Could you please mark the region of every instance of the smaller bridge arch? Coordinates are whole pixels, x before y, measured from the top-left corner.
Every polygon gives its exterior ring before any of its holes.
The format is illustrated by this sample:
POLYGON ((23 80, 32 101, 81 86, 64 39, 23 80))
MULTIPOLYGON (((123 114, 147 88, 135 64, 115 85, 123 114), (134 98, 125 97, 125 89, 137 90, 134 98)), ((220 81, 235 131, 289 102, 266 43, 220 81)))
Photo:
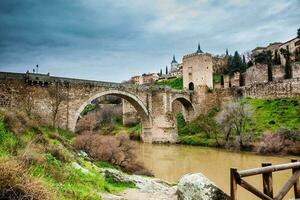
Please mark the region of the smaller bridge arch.
POLYGON ((178 95, 180 96, 175 96, 171 101, 171 110, 174 111, 173 105, 174 107, 174 102, 176 101, 180 102, 184 109, 184 114, 183 112, 186 121, 190 121, 194 118, 195 112, 195 111, 194 107, 192 103, 187 97, 183 95, 178 95))
POLYGON ((82 102, 80 106, 77 110, 74 117, 72 117, 74 121, 70 123, 71 127, 69 128, 73 131, 75 131, 76 124, 81 112, 85 109, 84 108, 94 100, 100 97, 108 95, 113 95, 121 98, 126 100, 136 109, 138 114, 141 118, 142 132, 143 128, 147 128, 151 126, 152 120, 152 119, 151 115, 141 99, 135 95, 131 93, 126 91, 114 90, 107 90, 109 91, 98 92, 94 94, 86 100, 82 102))

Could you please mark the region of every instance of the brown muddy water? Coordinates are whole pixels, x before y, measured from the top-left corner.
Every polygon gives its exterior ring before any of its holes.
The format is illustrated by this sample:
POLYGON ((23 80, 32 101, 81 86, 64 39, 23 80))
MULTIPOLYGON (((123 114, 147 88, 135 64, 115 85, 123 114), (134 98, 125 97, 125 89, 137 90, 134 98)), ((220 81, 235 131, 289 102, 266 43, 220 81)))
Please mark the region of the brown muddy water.
MULTIPOLYGON (((156 177, 169 182, 177 183, 181 176, 190 173, 194 173, 201 172, 220 187, 224 191, 229 195, 230 187, 230 168, 235 167, 239 169, 246 169, 260 167, 262 162, 270 162, 273 164, 281 164, 290 162, 291 158, 298 158, 294 156, 279 157, 271 156, 259 156, 252 153, 238 152, 230 152, 223 150, 213 148, 197 147, 181 145, 161 145, 153 144, 137 143, 137 153, 138 159, 144 163, 146 167, 152 171, 156 177)), ((291 175, 291 170, 290 170, 273 173, 274 193, 276 194, 285 183, 291 175)), ((257 198, 245 190, 238 186, 238 200, 256 200, 257 198)), ((247 180, 262 191, 262 179, 261 174, 244 179, 247 180)), ((286 199, 290 199, 292 196, 292 191, 290 191, 289 195, 286 199)))

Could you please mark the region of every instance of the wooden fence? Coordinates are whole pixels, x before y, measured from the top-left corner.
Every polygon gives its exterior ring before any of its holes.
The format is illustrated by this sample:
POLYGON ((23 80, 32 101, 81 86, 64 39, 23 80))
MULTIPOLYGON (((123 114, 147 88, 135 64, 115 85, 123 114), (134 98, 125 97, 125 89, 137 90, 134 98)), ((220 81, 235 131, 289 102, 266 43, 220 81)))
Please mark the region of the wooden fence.
POLYGON ((232 200, 237 200, 237 185, 239 185, 250 192, 258 197, 263 200, 282 200, 287 194, 292 187, 294 187, 294 193, 295 199, 300 199, 300 185, 299 181, 300 171, 300 162, 293 159, 291 163, 271 166, 273 165, 270 163, 262 163, 262 167, 260 168, 251 169, 247 170, 239 171, 235 168, 231 168, 230 175, 231 192, 230 190, 232 200), (292 169, 292 175, 288 181, 284 185, 274 197, 273 186, 273 180, 272 173, 278 171, 287 170, 292 169), (256 175, 260 174, 262 175, 263 187, 263 193, 242 178, 256 175))

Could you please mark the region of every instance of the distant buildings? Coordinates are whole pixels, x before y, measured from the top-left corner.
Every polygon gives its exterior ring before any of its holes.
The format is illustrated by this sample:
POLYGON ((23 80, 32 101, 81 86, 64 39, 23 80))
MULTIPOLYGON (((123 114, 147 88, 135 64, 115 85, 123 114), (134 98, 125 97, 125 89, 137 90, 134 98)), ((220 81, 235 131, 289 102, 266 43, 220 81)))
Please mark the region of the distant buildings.
MULTIPOLYGON (((221 88, 236 87, 254 84, 255 83, 264 83, 270 81, 270 71, 266 63, 256 63, 256 58, 259 54, 270 51, 272 55, 272 80, 278 80, 287 78, 286 58, 286 51, 289 55, 291 75, 287 77, 292 78, 300 77, 300 37, 296 37, 286 42, 274 42, 265 47, 257 47, 251 51, 251 65, 249 65, 245 72, 228 72, 228 68, 233 57, 229 55, 227 49, 225 55, 219 56, 213 56, 209 53, 203 52, 199 44, 195 52, 190 54, 184 55, 181 63, 177 62, 174 54, 169 66, 164 69, 161 69, 160 73, 154 73, 144 74, 140 76, 135 76, 131 78, 130 82, 136 84, 152 84, 156 81, 175 79, 179 77, 183 77, 183 87, 189 90, 193 90, 200 86, 206 86, 209 88, 221 88)), ((244 64, 245 62, 245 56, 244 58, 244 64)))

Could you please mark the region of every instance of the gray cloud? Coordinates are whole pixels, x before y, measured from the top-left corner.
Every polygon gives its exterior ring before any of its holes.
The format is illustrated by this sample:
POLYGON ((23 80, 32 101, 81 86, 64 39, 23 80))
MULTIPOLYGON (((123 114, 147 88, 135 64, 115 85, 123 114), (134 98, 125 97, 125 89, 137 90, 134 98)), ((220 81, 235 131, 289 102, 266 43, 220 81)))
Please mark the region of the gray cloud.
POLYGON ((48 1, 26 0, 0 0, 0 70, 24 72, 38 63, 42 72, 49 72, 55 75, 110 81, 122 81, 133 75, 148 72, 158 71, 168 64, 173 53, 180 57, 185 54, 194 51, 199 40, 204 50, 216 54, 223 53, 227 47, 231 51, 237 50, 243 52, 259 45, 265 45, 274 41, 283 41, 295 36, 296 30, 300 25, 300 0, 266 0, 262 1, 238 0, 219 1, 215 0, 155 0, 151 1, 123 0, 54 0, 48 1))

